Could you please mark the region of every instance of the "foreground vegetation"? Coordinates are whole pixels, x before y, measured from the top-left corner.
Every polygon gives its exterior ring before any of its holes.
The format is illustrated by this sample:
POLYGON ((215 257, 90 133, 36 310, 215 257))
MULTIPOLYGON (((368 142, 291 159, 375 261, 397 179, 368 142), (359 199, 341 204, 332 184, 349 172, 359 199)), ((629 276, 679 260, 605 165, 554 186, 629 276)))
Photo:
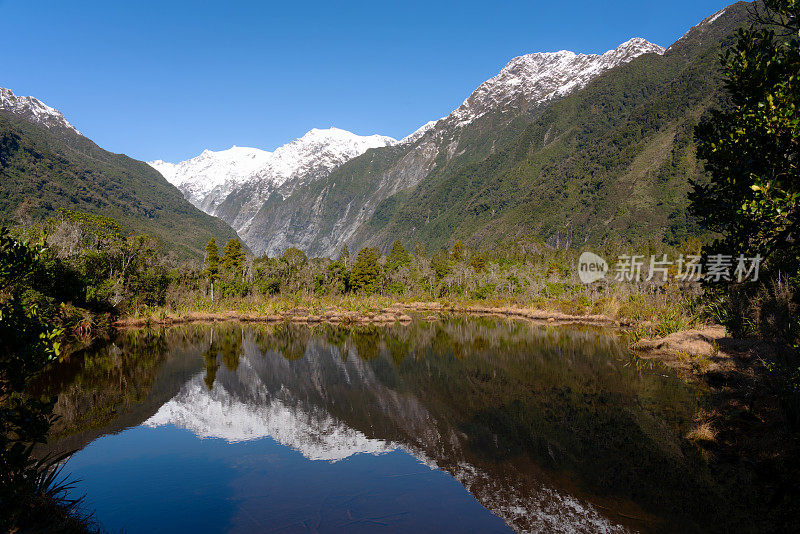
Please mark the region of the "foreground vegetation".
MULTIPOLYGON (((46 250, 40 246, 33 246, 14 240, 3 231, 0 235, 0 359, 0 511, 0 529, 7 531, 37 531, 83 532, 91 528, 89 518, 80 511, 81 499, 73 499, 68 495, 73 483, 61 472, 66 455, 38 457, 34 455, 34 447, 45 442, 53 419, 52 412, 55 399, 29 394, 26 385, 47 366, 62 354, 62 340, 68 320, 56 320, 52 302, 59 296, 57 287, 47 283, 49 265, 46 250), (37 296, 32 295, 33 287, 38 287, 37 296), (46 299, 51 299, 51 306, 47 306, 46 299)), ((63 316, 70 313, 62 308, 63 316)))

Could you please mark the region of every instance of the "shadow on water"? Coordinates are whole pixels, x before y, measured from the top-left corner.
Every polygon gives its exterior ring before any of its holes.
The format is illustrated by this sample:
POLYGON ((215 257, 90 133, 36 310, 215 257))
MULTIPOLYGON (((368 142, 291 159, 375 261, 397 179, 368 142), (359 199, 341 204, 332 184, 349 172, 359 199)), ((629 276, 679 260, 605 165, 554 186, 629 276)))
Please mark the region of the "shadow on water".
MULTIPOLYGON (((286 525, 313 525, 320 530, 358 526, 401 530, 435 525, 435 513, 426 514, 422 496, 444 484, 438 494, 445 501, 452 495, 453 510, 438 509, 439 515, 472 509, 458 495, 469 495, 515 530, 701 530, 742 524, 747 515, 725 500, 696 447, 684 439, 703 394, 662 371, 636 368, 615 334, 591 328, 553 328, 491 318, 453 318, 439 322, 377 327, 221 324, 123 332, 110 345, 68 363, 42 379, 35 387, 59 394, 53 449, 85 448, 70 462, 81 467, 114 461, 123 465, 127 478, 158 477, 156 466, 180 465, 184 473, 199 469, 217 484, 174 482, 173 494, 200 495, 192 514, 228 518, 232 531, 265 520, 258 513, 286 518, 286 525), (317 479, 330 493, 290 498, 267 482, 285 471, 284 486, 317 479), (371 491, 344 505, 348 477, 371 491), (458 493, 432 475, 444 472, 461 485, 458 493), (375 508, 367 520, 356 519, 358 506, 375 508), (213 488, 228 507, 212 506, 213 488), (436 467, 417 472, 410 465, 436 467), (257 492, 271 496, 255 502, 257 492)), ((154 499, 114 504, 113 511, 124 523, 125 506, 157 505, 154 499)), ((112 481, 93 475, 88 496, 112 481)), ((486 530, 498 527, 486 518, 486 530)))

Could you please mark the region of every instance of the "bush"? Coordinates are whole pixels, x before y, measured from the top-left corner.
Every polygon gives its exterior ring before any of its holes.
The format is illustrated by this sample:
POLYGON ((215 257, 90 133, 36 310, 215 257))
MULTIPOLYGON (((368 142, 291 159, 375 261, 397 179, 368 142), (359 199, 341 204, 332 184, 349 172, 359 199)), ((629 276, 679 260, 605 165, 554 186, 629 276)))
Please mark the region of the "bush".
POLYGON ((724 326, 732 337, 741 338, 756 336, 762 339, 788 345, 796 344, 800 336, 800 326, 797 319, 794 292, 788 282, 779 280, 770 283, 750 286, 735 285, 709 292, 705 309, 706 316, 711 320, 724 326))
POLYGON ((221 297, 225 298, 228 297, 236 297, 241 298, 247 296, 250 290, 250 284, 241 280, 237 279, 235 280, 222 280, 217 283, 217 288, 221 297))
POLYGON ((403 285, 399 282, 395 281, 389 284, 386 289, 387 294, 403 295, 405 289, 403 285))
POLYGON ((487 284, 482 286, 475 290, 472 294, 472 298, 478 300, 485 300, 490 297, 495 293, 496 289, 496 284, 487 284))
POLYGON ((783 344, 794 344, 798 339, 798 323, 796 313, 796 306, 793 301, 793 291, 787 282, 778 280, 767 286, 761 287, 751 305, 751 312, 752 320, 760 338, 777 342, 783 344))
POLYGON ((263 295, 277 295, 280 291, 280 280, 274 277, 270 277, 258 281, 255 285, 258 291, 263 295))

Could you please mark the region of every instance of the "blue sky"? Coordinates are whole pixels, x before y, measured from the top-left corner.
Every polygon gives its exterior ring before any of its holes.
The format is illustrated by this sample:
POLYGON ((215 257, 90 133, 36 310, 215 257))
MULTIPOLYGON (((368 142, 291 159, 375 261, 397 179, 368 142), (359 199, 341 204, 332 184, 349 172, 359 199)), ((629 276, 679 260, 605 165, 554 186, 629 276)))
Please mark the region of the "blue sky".
POLYGON ((274 149, 313 128, 339 127, 364 135, 376 133, 402 138, 424 123, 450 113, 480 83, 497 73, 512 57, 529 52, 567 50, 599 54, 636 35, 666 47, 703 18, 730 3, 724 0, 624 1, 449 1, 317 2, 173 1, 74 1, 0 0, 0 85, 22 95, 32 95, 61 110, 76 127, 102 147, 140 159, 184 160, 206 149, 219 150, 235 145, 274 149))

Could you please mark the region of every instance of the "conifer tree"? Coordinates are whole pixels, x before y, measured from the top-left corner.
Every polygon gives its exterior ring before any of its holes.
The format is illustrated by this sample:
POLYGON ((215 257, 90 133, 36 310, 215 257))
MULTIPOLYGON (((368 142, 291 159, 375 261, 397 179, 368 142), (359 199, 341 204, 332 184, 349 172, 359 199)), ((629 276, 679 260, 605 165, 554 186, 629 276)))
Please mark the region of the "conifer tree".
POLYGON ((238 239, 231 239, 225 246, 222 262, 223 269, 227 272, 236 277, 242 277, 245 258, 245 255, 241 243, 238 239))
POLYGON ((204 274, 208 277, 209 280, 211 299, 213 303, 214 298, 214 285, 218 277, 219 269, 219 255, 217 246, 214 238, 212 237, 206 246, 206 253, 204 274))
POLYGON ((380 267, 378 263, 379 253, 376 248, 366 247, 359 252, 350 275, 350 282, 352 287, 355 291, 369 294, 374 292, 378 289, 380 274, 380 267))
POLYGON ((400 268, 401 266, 410 264, 411 260, 409 253, 402 244, 400 240, 396 240, 393 244, 392 248, 386 262, 386 266, 387 270, 395 270, 400 268))

